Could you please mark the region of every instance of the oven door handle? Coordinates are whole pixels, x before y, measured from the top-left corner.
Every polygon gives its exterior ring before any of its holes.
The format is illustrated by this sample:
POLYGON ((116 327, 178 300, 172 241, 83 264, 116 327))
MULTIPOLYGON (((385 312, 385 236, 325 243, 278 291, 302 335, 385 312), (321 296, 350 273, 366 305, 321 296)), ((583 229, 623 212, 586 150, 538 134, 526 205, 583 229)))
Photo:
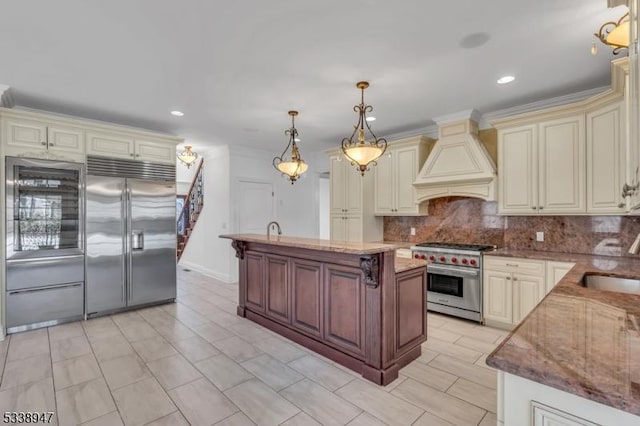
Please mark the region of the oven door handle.
POLYGON ((452 267, 447 266, 447 267, 434 266, 428 265, 427 268, 427 272, 434 272, 438 273, 449 274, 453 273, 468 276, 477 277, 480 275, 480 271, 476 269, 468 270, 460 268, 452 267))

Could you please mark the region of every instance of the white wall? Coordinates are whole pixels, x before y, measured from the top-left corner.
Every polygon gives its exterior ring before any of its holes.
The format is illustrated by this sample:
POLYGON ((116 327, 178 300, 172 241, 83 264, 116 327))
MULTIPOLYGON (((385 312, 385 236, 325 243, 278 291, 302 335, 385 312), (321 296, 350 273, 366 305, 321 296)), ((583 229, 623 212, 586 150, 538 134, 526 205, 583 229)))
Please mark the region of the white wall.
POLYGON ((223 146, 201 153, 204 160, 204 208, 200 216, 180 262, 182 266, 196 270, 225 281, 237 281, 238 263, 229 240, 217 238, 221 234, 229 234, 238 232, 236 209, 239 179, 248 179, 273 183, 275 197, 274 217, 280 224, 284 235, 317 238, 319 234, 319 180, 318 171, 325 165, 315 165, 316 157, 326 162, 326 155, 308 155, 305 159, 309 164, 309 169, 305 175, 293 185, 273 168, 271 161, 275 154, 270 151, 233 146, 223 146))
POLYGON ((217 238, 221 234, 230 233, 229 225, 231 212, 230 205, 230 159, 228 146, 220 146, 201 153, 204 160, 204 204, 203 209, 180 261, 179 266, 190 268, 221 280, 231 282, 234 278, 230 270, 231 258, 235 255, 230 245, 230 240, 217 238))

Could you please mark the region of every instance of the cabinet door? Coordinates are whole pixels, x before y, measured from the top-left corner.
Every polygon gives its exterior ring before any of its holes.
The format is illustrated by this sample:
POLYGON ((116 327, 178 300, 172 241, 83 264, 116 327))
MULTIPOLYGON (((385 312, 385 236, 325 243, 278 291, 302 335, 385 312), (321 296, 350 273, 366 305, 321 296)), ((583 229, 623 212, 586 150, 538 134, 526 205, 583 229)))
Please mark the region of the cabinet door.
POLYGON ((148 140, 136 139, 135 142, 135 159, 143 161, 155 162, 156 163, 175 164, 176 160, 176 149, 174 143, 161 142, 148 140))
POLYGON ((586 175, 585 154, 584 116, 580 115, 563 119, 544 122, 539 124, 538 160, 539 166, 539 195, 538 210, 542 213, 580 213, 586 211, 585 190, 586 175))
POLYGON ((246 266, 246 283, 247 287, 246 292, 246 306, 257 312, 264 312, 265 299, 264 290, 264 259, 262 254, 256 253, 246 252, 245 256, 246 266))
POLYGON ((512 277, 514 289, 514 297, 513 301, 514 305, 513 310, 513 319, 514 325, 518 323, 544 298, 545 292, 545 285, 543 277, 520 275, 513 274, 512 277))
POLYGON ((418 268, 396 274, 394 315, 395 325, 395 352, 397 357, 406 352, 414 347, 416 343, 424 341, 427 335, 426 322, 426 270, 418 268))
POLYGON ((410 148, 399 149, 394 153, 395 159, 395 167, 396 213, 413 214, 418 213, 418 206, 416 203, 416 196, 413 184, 417 176, 418 170, 418 147, 412 147, 410 148))
POLYGON ((499 145, 498 149, 499 171, 498 175, 499 193, 499 209, 501 214, 512 213, 532 214, 537 212, 538 200, 537 196, 538 192, 537 185, 538 177, 537 154, 536 150, 537 142, 537 129, 535 125, 531 125, 510 129, 500 130, 498 141, 499 145))
POLYGON ((345 172, 345 164, 347 161, 340 153, 339 155, 330 157, 330 210, 331 214, 344 214, 346 211, 345 198, 346 200, 345 191, 345 181, 346 177, 345 172))
POLYGON ((510 273, 489 270, 485 269, 483 280, 484 318, 488 319, 498 321, 508 324, 513 324, 513 285, 510 273))
POLYGON ((622 140, 623 130, 621 116, 622 103, 617 103, 587 114, 587 211, 595 213, 623 213, 626 206, 621 196, 621 190, 624 180, 624 172, 622 150, 622 140))
POLYGON ((338 241, 346 241, 347 239, 346 226, 344 213, 341 215, 331 215, 330 222, 330 239, 338 241))
POLYGON ((130 137, 115 134, 91 132, 87 132, 87 155, 93 155, 117 158, 134 159, 134 139, 130 137))
POLYGON ((34 121, 22 120, 11 118, 4 119, 4 139, 7 145, 26 148, 46 149, 47 137, 47 128, 45 123, 34 121))
POLYGON ((601 426, 599 425, 573 415, 539 403, 536 401, 531 401, 533 422, 532 421, 533 426, 601 426))
POLYGON ((353 217, 351 216, 347 216, 344 221, 345 225, 346 241, 351 242, 363 242, 363 233, 362 216, 357 216, 353 217))
POLYGON ((372 184, 373 174, 369 172, 362 176, 359 171, 355 169, 355 166, 350 166, 346 160, 347 166, 345 173, 345 180, 346 184, 345 189, 345 207, 348 214, 354 215, 362 213, 363 183, 366 180, 372 184))
POLYGON ((321 266, 320 262, 307 261, 293 258, 291 260, 291 322, 292 326, 302 331, 317 337, 322 337, 322 316, 323 302, 321 266))
POLYGON ((378 160, 378 164, 374 168, 374 213, 377 215, 388 215, 393 214, 395 207, 395 195, 397 188, 394 180, 395 168, 395 164, 394 152, 390 151, 389 153, 385 154, 378 160))
POLYGON ((265 294, 266 298, 265 309, 265 314, 277 320, 289 323, 289 263, 287 257, 272 255, 265 255, 265 294))
POLYGON ((549 293, 555 286, 575 265, 575 263, 565 262, 561 262, 547 261, 546 263, 545 292, 549 293))
POLYGON ((326 341, 346 352, 361 359, 364 354, 365 330, 364 284, 362 280, 362 272, 359 268, 342 266, 331 264, 324 264, 323 274, 324 304, 324 337, 326 341))
POLYGON ((47 133, 48 147, 50 151, 57 151, 79 153, 84 153, 85 149, 84 132, 82 129, 70 127, 53 125, 49 125, 47 128, 47 133))

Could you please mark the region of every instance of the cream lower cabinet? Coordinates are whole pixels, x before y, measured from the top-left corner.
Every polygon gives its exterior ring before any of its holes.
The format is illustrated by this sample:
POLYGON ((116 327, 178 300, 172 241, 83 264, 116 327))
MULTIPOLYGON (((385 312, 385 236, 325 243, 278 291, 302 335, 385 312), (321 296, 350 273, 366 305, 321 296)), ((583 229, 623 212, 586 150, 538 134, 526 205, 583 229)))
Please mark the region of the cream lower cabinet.
POLYGON ((377 166, 373 167, 374 181, 374 214, 380 216, 388 216, 399 215, 403 216, 414 215, 427 215, 427 203, 417 203, 413 183, 428 154, 427 150, 429 139, 424 137, 418 137, 390 143, 384 155, 378 161, 377 166))
POLYGON ((512 328, 520 322, 545 296, 545 262, 526 259, 505 258, 485 256, 484 260, 483 281, 483 314, 485 321, 489 324, 505 328, 512 328))
POLYGON ((499 214, 524 214, 528 215, 547 214, 573 214, 586 212, 585 191, 585 156, 584 113, 562 119, 552 120, 514 128, 500 129, 498 133, 498 150, 499 214))
POLYGON ((575 263, 568 262, 546 261, 545 286, 546 288, 545 293, 548 294, 555 286, 575 265, 575 263))
POLYGON ((358 216, 346 216, 332 215, 330 219, 330 239, 332 240, 352 242, 359 242, 363 241, 362 219, 358 216))

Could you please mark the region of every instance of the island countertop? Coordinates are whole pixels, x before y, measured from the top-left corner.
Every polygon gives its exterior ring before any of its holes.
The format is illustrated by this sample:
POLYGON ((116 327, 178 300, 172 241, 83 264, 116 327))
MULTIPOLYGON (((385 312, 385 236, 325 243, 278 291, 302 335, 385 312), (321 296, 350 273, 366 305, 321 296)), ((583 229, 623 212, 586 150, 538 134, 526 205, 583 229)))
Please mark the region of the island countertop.
POLYGON ((640 415, 640 309, 640 295, 620 293, 586 288, 580 284, 584 276, 590 274, 640 278, 640 259, 619 257, 561 253, 551 253, 504 249, 486 254, 500 256, 575 262, 576 264, 540 303, 487 358, 487 365, 636 415, 640 415))
POLYGON ((372 254, 396 250, 396 245, 380 243, 363 243, 318 239, 294 237, 279 235, 273 235, 269 236, 261 234, 228 234, 219 236, 223 238, 241 241, 269 244, 296 248, 326 251, 338 253, 357 254, 372 254))

